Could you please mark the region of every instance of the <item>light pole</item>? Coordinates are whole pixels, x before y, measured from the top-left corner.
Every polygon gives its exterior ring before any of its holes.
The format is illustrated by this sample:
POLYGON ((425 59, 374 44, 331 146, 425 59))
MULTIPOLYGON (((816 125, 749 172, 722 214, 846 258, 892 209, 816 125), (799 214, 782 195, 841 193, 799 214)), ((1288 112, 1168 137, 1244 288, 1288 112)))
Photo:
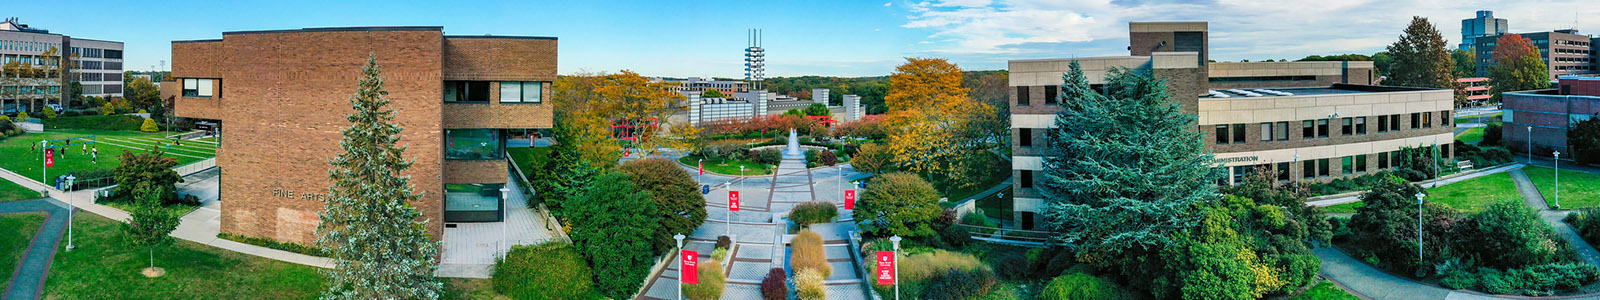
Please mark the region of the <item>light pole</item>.
POLYGON ((745 180, 744 176, 745 172, 746 166, 742 165, 739 166, 741 175, 741 177, 739 180, 739 189, 743 190, 743 183, 745 180))
MULTIPOLYGON (((1294 166, 1299 166, 1299 154, 1297 153, 1293 155, 1293 161, 1294 161, 1290 167, 1291 170, 1294 166)), ((1294 175, 1296 174, 1291 174, 1291 176, 1295 176, 1295 181, 1296 185, 1300 184, 1301 183, 1300 176, 1294 175)), ((1302 170, 1303 174, 1304 170, 1302 170)))
POLYGON ((1441 149, 1438 143, 1437 138, 1434 138, 1434 156, 1433 163, 1435 168, 1434 169, 1433 187, 1437 187, 1440 180, 1439 176, 1439 172, 1440 166, 1438 165, 1441 149))
POLYGON ((73 241, 73 227, 72 225, 73 213, 76 209, 73 199, 70 195, 71 186, 72 186, 76 178, 74 175, 69 174, 66 178, 67 191, 65 191, 63 195, 67 197, 69 201, 69 217, 68 244, 65 249, 70 252, 75 248, 73 241))
MULTIPOLYGON (((683 253, 682 252, 683 241, 686 237, 682 234, 677 234, 673 236, 677 243, 677 251, 675 251, 674 255, 678 256, 681 261, 683 253)), ((680 283, 676 285, 677 287, 677 299, 682 300, 683 296, 682 289, 683 268, 680 266, 678 277, 680 283)))
POLYGON ((902 238, 897 235, 893 235, 890 239, 893 245, 894 255, 894 279, 895 300, 899 300, 899 287, 901 279, 898 275, 898 269, 899 263, 898 259, 899 255, 899 245, 902 238))
POLYGON ((502 193, 501 194, 500 211, 501 209, 501 239, 500 244, 501 256, 502 258, 506 257, 509 247, 506 242, 506 228, 509 222, 506 218, 506 204, 509 197, 510 189, 509 187, 504 186, 498 190, 502 193))
POLYGON ((1526 138, 1528 147, 1524 149, 1526 150, 1528 159, 1527 160, 1529 165, 1533 164, 1532 163, 1531 158, 1532 151, 1531 144, 1532 135, 1531 137, 1531 124, 1525 126, 1525 128, 1527 132, 1526 138))
POLYGON ((843 173, 843 166, 838 164, 837 168, 839 172, 839 180, 837 184, 836 183, 836 188, 842 197, 844 191, 841 184, 845 181, 845 177, 843 173))
MULTIPOLYGON (((1559 158, 1560 152, 1556 150, 1553 154, 1555 169, 1555 176, 1554 199, 1554 203, 1553 208, 1559 210, 1559 158)), ((70 177, 69 180, 70 183, 70 177)))
POLYGON ((1418 213, 1418 251, 1419 265, 1423 260, 1423 250, 1422 246, 1423 240, 1422 236, 1423 228, 1423 200, 1427 194, 1423 193, 1419 193, 1414 196, 1418 199, 1417 200, 1419 210, 1418 213))
POLYGON ((703 184, 704 184, 703 177, 704 169, 703 162, 704 158, 697 160, 697 166, 700 170, 697 170, 697 176, 696 180, 703 184))

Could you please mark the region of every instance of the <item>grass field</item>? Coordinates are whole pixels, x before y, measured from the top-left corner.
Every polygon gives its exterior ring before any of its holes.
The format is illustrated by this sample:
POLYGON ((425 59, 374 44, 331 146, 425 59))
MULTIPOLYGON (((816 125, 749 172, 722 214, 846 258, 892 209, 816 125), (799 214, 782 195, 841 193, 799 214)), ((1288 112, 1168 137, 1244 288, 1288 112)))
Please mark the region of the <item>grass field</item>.
MULTIPOLYGON (((771 174, 770 168, 774 165, 761 164, 740 160, 731 160, 723 158, 708 158, 704 160, 704 165, 707 172, 712 173, 730 175, 741 175, 739 166, 746 166, 743 175, 750 176, 766 175, 771 174)), ((698 160, 702 158, 698 156, 683 156, 678 161, 691 167, 697 166, 698 160)))
POLYGON ((22 258, 26 247, 28 247, 45 219, 45 214, 40 212, 30 212, 28 213, 20 213, 0 214, 0 271, 0 286, 10 281, 13 272, 22 258))
MULTIPOLYGON (((59 251, 51 264, 52 269, 45 287, 45 299, 99 299, 111 295, 121 299, 316 299, 326 284, 326 280, 317 268, 237 253, 187 241, 179 241, 155 251, 155 265, 166 269, 167 275, 156 278, 145 278, 137 272, 149 264, 147 251, 127 247, 119 223, 93 214, 77 214, 76 250, 72 252, 59 251)), ((495 299, 495 295, 484 280, 445 280, 448 299, 495 299)))
POLYGON ((1351 294, 1330 282, 1321 280, 1318 284, 1305 292, 1289 300, 1359 300, 1362 299, 1351 294))
MULTIPOLYGON (((81 130, 53 130, 42 133, 29 133, 0 141, 0 156, 9 158, 0 161, 0 167, 45 183, 54 183, 44 179, 76 171, 113 168, 121 162, 118 157, 124 150, 131 151, 147 150, 154 146, 164 147, 172 143, 172 139, 165 138, 166 133, 148 133, 132 131, 81 130), (41 173, 43 154, 36 148, 39 142, 46 139, 52 140, 83 137, 96 136, 96 142, 90 146, 99 149, 98 163, 93 162, 88 154, 83 153, 83 146, 73 146, 68 149, 56 149, 61 152, 55 162, 55 167, 49 167, 47 175, 41 173)), ((177 159, 180 165, 215 156, 215 143, 192 141, 185 141, 180 145, 172 146, 165 156, 177 159)), ((57 141, 53 144, 60 145, 61 141, 57 141)))
POLYGON ((1483 140, 1484 131, 1484 127, 1474 127, 1468 129, 1460 134, 1456 136, 1456 140, 1466 143, 1475 144, 1483 140))
MULTIPOLYGON (((1498 173, 1454 183, 1427 190, 1429 191, 1426 200, 1446 205, 1466 213, 1474 213, 1496 202, 1507 199, 1520 200, 1520 195, 1517 191, 1508 173, 1498 173)), ((1362 201, 1324 207, 1326 211, 1332 213, 1354 213, 1357 208, 1363 205, 1362 201)))
MULTIPOLYGON (((1579 209, 1600 208, 1600 175, 1563 169, 1560 173, 1560 204, 1562 209, 1579 209)), ((1528 167, 1523 170, 1549 204, 1556 204, 1555 189, 1555 169, 1542 167, 1528 167)), ((1564 165, 1571 162, 1563 162, 1564 165)))
POLYGON ((1013 207, 1014 197, 1009 189, 1002 191, 1003 197, 998 194, 983 198, 978 200, 976 204, 977 208, 981 209, 986 216, 1002 220, 1009 220, 1013 218, 1013 207))
POLYGON ((15 183, 5 180, 0 180, 0 202, 18 201, 39 198, 42 196, 38 191, 32 190, 15 183))
POLYGON ((1492 119, 1497 119, 1501 117, 1503 113, 1493 113, 1495 114, 1466 117, 1458 117, 1454 118, 1454 122, 1458 124, 1461 123, 1479 122, 1481 117, 1481 121, 1488 121, 1492 119))
POLYGON ((548 147, 537 147, 533 148, 525 147, 509 147, 505 150, 507 155, 511 157, 519 169, 528 174, 522 174, 531 178, 531 172, 537 171, 532 168, 536 161, 546 159, 546 153, 552 148, 548 147))

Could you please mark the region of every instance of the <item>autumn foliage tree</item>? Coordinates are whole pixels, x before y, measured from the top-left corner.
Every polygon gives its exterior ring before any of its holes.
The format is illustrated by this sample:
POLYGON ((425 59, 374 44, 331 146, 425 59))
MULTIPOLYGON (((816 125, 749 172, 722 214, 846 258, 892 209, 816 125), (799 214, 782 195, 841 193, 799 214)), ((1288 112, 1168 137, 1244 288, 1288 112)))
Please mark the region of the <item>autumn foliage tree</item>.
POLYGON ((979 125, 984 116, 993 111, 993 106, 974 100, 963 83, 963 73, 959 67, 941 58, 907 58, 907 62, 897 67, 895 73, 890 76, 891 88, 885 100, 890 112, 887 120, 889 133, 885 145, 896 165, 948 187, 975 184, 974 180, 962 180, 965 174, 970 174, 971 160, 982 151, 982 131, 979 125))
POLYGON ((672 128, 668 117, 681 108, 680 102, 685 98, 675 91, 670 83, 650 79, 628 70, 624 70, 619 73, 582 73, 560 77, 553 86, 556 118, 556 123, 571 123, 573 139, 561 142, 581 143, 577 146, 584 155, 585 160, 596 164, 613 162, 620 149, 611 139, 611 125, 623 122, 637 124, 654 124, 654 126, 637 126, 632 133, 638 137, 634 142, 634 147, 648 149, 663 145, 671 139, 656 139, 664 128, 672 128))
POLYGON ((1501 102, 1501 93, 1546 88, 1548 84, 1548 68, 1541 56, 1539 51, 1528 39, 1516 34, 1508 34, 1498 38, 1491 59, 1494 64, 1488 68, 1493 102, 1501 102))

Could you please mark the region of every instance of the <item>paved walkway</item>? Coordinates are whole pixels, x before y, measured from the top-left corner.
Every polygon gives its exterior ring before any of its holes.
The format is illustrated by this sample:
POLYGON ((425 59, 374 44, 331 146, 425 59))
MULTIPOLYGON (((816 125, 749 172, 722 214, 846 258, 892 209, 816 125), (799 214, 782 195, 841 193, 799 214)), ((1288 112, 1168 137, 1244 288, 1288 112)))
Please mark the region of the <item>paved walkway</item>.
POLYGON ((491 278, 494 262, 512 246, 534 244, 552 240, 556 234, 546 228, 551 228, 534 210, 529 208, 521 186, 514 183, 518 178, 508 172, 509 179, 506 187, 511 190, 505 196, 505 220, 501 222, 473 223, 449 223, 443 231, 440 267, 436 272, 436 276, 459 278, 491 278))
POLYGON ((27 212, 43 212, 47 214, 47 218, 32 241, 24 251, 23 257, 13 274, 10 282, 0 294, 0 299, 7 300, 41 299, 43 286, 51 263, 66 230, 68 218, 67 205, 53 199, 46 198, 19 202, 0 202, 0 214, 27 212))

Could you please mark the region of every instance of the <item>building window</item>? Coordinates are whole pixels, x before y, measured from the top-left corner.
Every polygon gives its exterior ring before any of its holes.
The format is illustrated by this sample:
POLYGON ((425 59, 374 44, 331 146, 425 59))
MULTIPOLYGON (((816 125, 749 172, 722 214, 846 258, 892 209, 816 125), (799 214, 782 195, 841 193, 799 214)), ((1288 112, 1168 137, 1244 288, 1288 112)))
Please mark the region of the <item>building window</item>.
POLYGON ((1033 189, 1033 170, 1020 170, 1018 177, 1019 177, 1020 182, 1019 184, 1021 188, 1028 189, 1033 189))
POLYGON ((1354 119, 1355 127, 1355 135, 1365 135, 1367 132, 1367 117, 1357 117, 1354 119))
POLYGON ((1310 179, 1315 177, 1316 164, 1314 160, 1307 160, 1302 162, 1302 177, 1305 179, 1310 179))
POLYGON ((1271 141, 1274 139, 1273 134, 1276 132, 1273 127, 1273 123, 1267 122, 1265 123, 1260 123, 1261 133, 1260 137, 1260 141, 1271 141))
POLYGON ((204 79, 184 78, 183 83, 182 95, 185 97, 213 97, 217 94, 214 90, 214 83, 217 79, 204 79))
POLYGON ((1349 117, 1345 117, 1340 120, 1341 124, 1341 134, 1344 136, 1354 135, 1354 130, 1353 119, 1349 117))
POLYGON ((1322 159, 1317 159, 1318 165, 1318 176, 1330 176, 1330 170, 1329 159, 1326 158, 1322 159))
POLYGON ((502 158, 504 147, 504 142, 499 135, 499 129, 451 129, 446 131, 446 158, 460 160, 489 160, 502 158))
POLYGON ((1232 137, 1234 143, 1245 143, 1245 137, 1246 131, 1245 124, 1233 124, 1233 130, 1232 137))
POLYGON ((505 103, 537 103, 541 102, 541 82, 500 82, 500 102, 505 103))
POLYGON ((445 81, 443 87, 445 102, 488 102, 490 97, 489 81, 445 81))
POLYGON ((1287 162, 1281 162, 1276 164, 1277 170, 1277 180, 1282 181, 1286 181, 1290 180, 1290 172, 1291 164, 1287 162))
POLYGON ((444 217, 446 222, 497 222, 501 221, 502 200, 500 189, 505 185, 502 184, 445 184, 445 213, 444 217))
POLYGON ((1053 105, 1058 103, 1058 99, 1059 95, 1058 90, 1058 86, 1052 85, 1044 86, 1044 103, 1047 105, 1053 105))
POLYGON ((1224 124, 1219 124, 1221 125, 1216 125, 1216 144, 1226 144, 1230 141, 1229 134, 1228 125, 1224 124))
POLYGON ((1377 153, 1378 161, 1378 169, 1387 169, 1389 164, 1389 155, 1386 153, 1377 153))
POLYGON ((1420 113, 1411 113, 1410 128, 1412 129, 1416 129, 1421 128, 1420 122, 1422 118, 1420 113))
POLYGON ((1315 137, 1315 128, 1313 120, 1304 120, 1303 123, 1302 133, 1303 139, 1311 139, 1315 137))
POLYGON ((1341 174, 1354 174, 1353 156, 1346 156, 1341 158, 1341 174))
POLYGON ((1389 116, 1390 120, 1390 131, 1398 131, 1401 129, 1400 114, 1394 114, 1389 116))
POLYGON ((1381 116, 1377 117, 1378 127, 1377 131, 1381 133, 1381 132, 1385 132, 1388 131, 1388 118, 1385 116, 1381 116))
POLYGON ((1329 119, 1318 119, 1317 122, 1318 137, 1325 138, 1329 137, 1329 119))
POLYGON ((1288 122, 1277 122, 1275 128, 1276 130, 1274 134, 1278 141, 1287 141, 1289 138, 1287 133, 1289 129, 1288 128, 1288 122))
POLYGON ((1355 168, 1357 173, 1365 173, 1367 170, 1367 154, 1355 155, 1355 168))
POLYGON ((1390 168, 1398 168, 1401 160, 1400 161, 1401 152, 1397 150, 1389 152, 1390 158, 1390 163, 1391 161, 1390 168))
POLYGON ((1432 126, 1432 112, 1422 112, 1422 123, 1423 121, 1422 127, 1425 128, 1431 128, 1432 126))
POLYGON ((1452 116, 1449 112, 1448 110, 1444 111, 1441 111, 1439 115, 1440 117, 1440 125, 1443 126, 1449 126, 1452 120, 1452 116))
POLYGON ((1438 154, 1438 156, 1442 158, 1443 157, 1450 154, 1450 150, 1451 144, 1443 144, 1438 146, 1442 147, 1441 148, 1441 150, 1438 154))
POLYGON ((1029 106, 1030 104, 1028 91, 1026 86, 1016 86, 1016 90, 1017 106, 1029 106))
POLYGON ((1018 145, 1022 147, 1032 147, 1031 139, 1032 141, 1031 128, 1018 128, 1018 145))

